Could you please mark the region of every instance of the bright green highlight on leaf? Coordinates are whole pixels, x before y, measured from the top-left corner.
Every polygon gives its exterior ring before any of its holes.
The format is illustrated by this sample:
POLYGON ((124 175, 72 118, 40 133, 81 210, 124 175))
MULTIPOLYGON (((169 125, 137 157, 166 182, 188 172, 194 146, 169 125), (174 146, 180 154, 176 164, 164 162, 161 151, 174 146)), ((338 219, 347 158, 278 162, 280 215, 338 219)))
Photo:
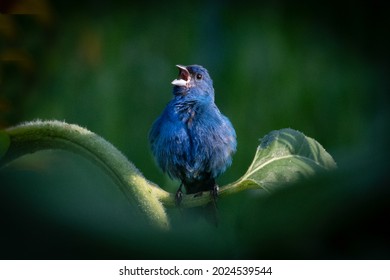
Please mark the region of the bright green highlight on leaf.
MULTIPOLYGON (((145 178, 132 163, 118 150, 111 144, 99 136, 84 128, 58 121, 34 121, 10 128, 0 134, 0 167, 23 155, 46 149, 62 149, 74 152, 87 158, 102 168, 120 188, 129 201, 136 205, 139 210, 150 223, 160 228, 165 229, 169 228, 169 220, 164 207, 175 207, 175 195, 165 191, 145 178)), ((220 188, 219 198, 249 189, 262 189, 270 192, 277 187, 311 176, 319 172, 333 169, 337 166, 333 159, 318 142, 293 129, 283 129, 271 132, 262 138, 255 155, 254 159, 246 173, 237 181, 220 188)), ((194 207, 204 205, 211 201, 211 196, 207 191, 200 194, 185 195, 181 203, 181 207, 194 207)))

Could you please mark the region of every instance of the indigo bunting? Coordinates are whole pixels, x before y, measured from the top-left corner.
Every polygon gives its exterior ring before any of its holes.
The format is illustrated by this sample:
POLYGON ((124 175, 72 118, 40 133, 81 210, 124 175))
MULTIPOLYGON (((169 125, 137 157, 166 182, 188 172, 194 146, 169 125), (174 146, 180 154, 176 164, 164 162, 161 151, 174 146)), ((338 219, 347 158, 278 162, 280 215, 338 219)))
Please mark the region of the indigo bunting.
POLYGON ((231 165, 232 157, 236 150, 236 133, 229 119, 223 115, 214 103, 214 90, 212 81, 206 69, 198 65, 185 66, 177 65, 179 69, 179 77, 173 81, 173 99, 169 102, 159 118, 154 122, 149 134, 149 139, 152 152, 159 167, 173 179, 179 179, 181 183, 176 195, 176 203, 180 203, 182 196, 182 186, 184 186, 188 195, 209 190, 215 203, 218 193, 218 186, 214 180, 231 165))

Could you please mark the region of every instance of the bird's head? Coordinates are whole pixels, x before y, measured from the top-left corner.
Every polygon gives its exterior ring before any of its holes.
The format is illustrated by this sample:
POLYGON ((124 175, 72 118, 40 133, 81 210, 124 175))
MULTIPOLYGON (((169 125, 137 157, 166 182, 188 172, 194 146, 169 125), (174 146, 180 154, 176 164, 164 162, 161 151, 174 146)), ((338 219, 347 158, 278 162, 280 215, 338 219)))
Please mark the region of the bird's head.
POLYGON ((214 93, 213 84, 207 70, 201 66, 197 65, 192 65, 188 66, 176 65, 179 69, 179 77, 172 82, 173 86, 174 84, 173 92, 175 96, 183 96, 191 94, 197 95, 201 96, 214 98, 214 93))

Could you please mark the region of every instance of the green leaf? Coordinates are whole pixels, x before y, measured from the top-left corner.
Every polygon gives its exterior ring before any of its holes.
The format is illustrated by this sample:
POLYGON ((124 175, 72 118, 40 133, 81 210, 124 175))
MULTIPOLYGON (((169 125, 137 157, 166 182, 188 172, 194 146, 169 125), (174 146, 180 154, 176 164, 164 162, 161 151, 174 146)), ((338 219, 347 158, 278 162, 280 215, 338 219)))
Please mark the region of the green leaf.
MULTIPOLYGON (((219 197, 224 197, 230 195, 249 189, 261 189, 270 191, 280 186, 295 182, 300 179, 309 177, 315 174, 336 168, 336 164, 334 160, 318 142, 298 131, 291 129, 282 129, 271 132, 262 138, 256 152, 255 157, 249 168, 243 176, 235 182, 221 187, 219 191, 219 197)), ((211 201, 211 197, 207 191, 202 194, 195 194, 185 195, 181 203, 181 207, 194 207, 204 205, 211 201)), ((167 206, 174 206, 174 196, 159 195, 160 200, 167 206)))
POLYGON ((10 145, 10 139, 8 134, 3 131, 0 131, 0 159, 2 158, 7 151, 10 145))
POLYGON ((247 188, 261 188, 269 191, 276 187, 297 181, 299 179, 306 178, 324 170, 330 170, 336 168, 336 164, 331 156, 318 142, 298 131, 291 129, 283 129, 271 132, 261 139, 261 142, 257 149, 255 157, 252 163, 247 171, 234 185, 247 188))

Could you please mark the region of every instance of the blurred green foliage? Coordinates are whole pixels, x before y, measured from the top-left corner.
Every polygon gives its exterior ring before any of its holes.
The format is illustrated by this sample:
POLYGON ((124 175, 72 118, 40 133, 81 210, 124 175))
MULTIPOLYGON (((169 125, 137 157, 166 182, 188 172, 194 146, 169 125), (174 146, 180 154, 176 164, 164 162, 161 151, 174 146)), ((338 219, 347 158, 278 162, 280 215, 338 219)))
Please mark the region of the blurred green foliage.
POLYGON ((0 171, 1 212, 5 222, 1 242, 12 244, 8 250, 2 250, 1 258, 95 258, 251 258, 376 258, 389 257, 389 241, 383 230, 369 223, 369 216, 379 220, 379 213, 389 213, 383 200, 389 192, 385 188, 387 163, 389 67, 389 43, 383 40, 389 21, 382 8, 364 2, 335 4, 331 2, 292 4, 282 0, 272 3, 236 5, 228 1, 169 2, 156 6, 145 3, 122 1, 40 1, 41 9, 29 12, 29 7, 22 5, 23 15, 10 15, 12 4, 1 6, 0 23, 0 126, 5 127, 33 119, 58 119, 84 126, 108 140, 126 155, 150 180, 173 192, 178 186, 159 171, 150 154, 147 138, 148 130, 171 97, 171 82, 177 75, 175 64, 200 64, 208 69, 214 81, 217 105, 235 126, 238 137, 238 151, 233 160, 233 165, 219 180, 221 185, 239 178, 251 162, 260 137, 272 130, 289 127, 299 130, 321 143, 334 157, 341 169, 339 173, 302 184, 268 198, 250 193, 219 201, 222 224, 217 230, 201 221, 186 222, 176 210, 169 210, 177 228, 171 233, 154 233, 138 229, 136 221, 128 218, 129 207, 118 189, 95 167, 76 156, 65 153, 50 152, 27 157, 0 171), (377 229, 356 235, 351 228, 361 229, 367 226, 377 229), (356 220, 359 214, 367 219, 356 220), (371 211, 362 213, 363 206, 371 211))

